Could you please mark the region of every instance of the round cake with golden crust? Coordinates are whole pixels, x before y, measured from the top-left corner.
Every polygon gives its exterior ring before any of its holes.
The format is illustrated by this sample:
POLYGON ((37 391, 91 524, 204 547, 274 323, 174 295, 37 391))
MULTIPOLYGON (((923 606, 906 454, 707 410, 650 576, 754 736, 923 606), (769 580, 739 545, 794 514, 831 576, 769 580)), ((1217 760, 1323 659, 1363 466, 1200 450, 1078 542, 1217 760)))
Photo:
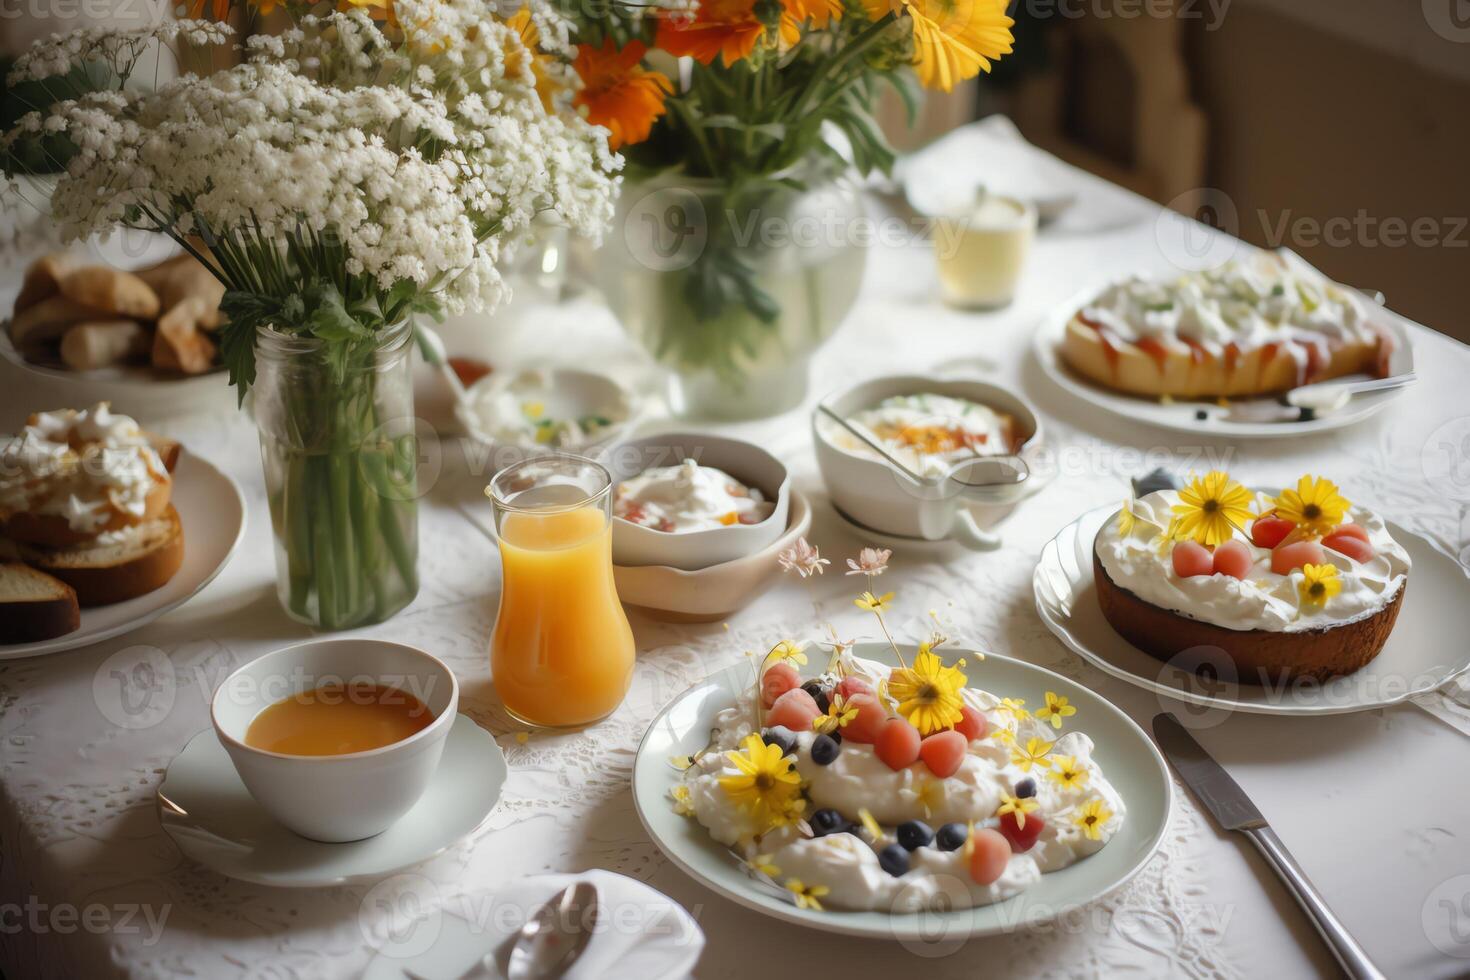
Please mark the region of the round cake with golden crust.
POLYGON ((1370 320, 1367 303, 1358 293, 1325 279, 1305 265, 1271 253, 1257 253, 1212 270, 1190 273, 1166 280, 1130 279, 1113 285, 1074 314, 1066 326, 1059 353, 1071 370, 1102 386, 1137 396, 1199 398, 1258 396, 1355 373, 1387 376, 1393 339, 1370 320))
POLYGON ((1189 670, 1209 662, 1239 683, 1266 684, 1301 678, 1320 681, 1356 672, 1380 653, 1393 628, 1407 587, 1410 559, 1378 515, 1348 502, 1330 481, 1306 476, 1295 487, 1276 495, 1247 490, 1223 473, 1212 473, 1179 490, 1163 490, 1129 502, 1101 528, 1094 542, 1093 561, 1100 609, 1111 626, 1134 646, 1161 660, 1189 670))

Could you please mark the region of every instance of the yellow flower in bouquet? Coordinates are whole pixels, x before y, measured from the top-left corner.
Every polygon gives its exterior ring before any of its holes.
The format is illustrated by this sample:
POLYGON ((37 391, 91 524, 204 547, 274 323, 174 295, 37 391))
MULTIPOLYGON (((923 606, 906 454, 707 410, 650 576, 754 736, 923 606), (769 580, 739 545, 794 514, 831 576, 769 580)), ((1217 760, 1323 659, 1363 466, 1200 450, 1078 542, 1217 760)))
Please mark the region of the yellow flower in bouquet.
MULTIPOLYGON (((505 24, 516 31, 529 57, 536 90, 548 112, 553 111, 553 98, 557 87, 547 70, 547 58, 540 48, 540 32, 531 16, 530 7, 521 7, 505 24)), ((510 53, 507 60, 507 75, 519 74, 521 67, 518 54, 510 53)))
POLYGON ((674 91, 670 80, 662 73, 644 68, 640 63, 647 49, 643 42, 633 41, 619 51, 611 37, 599 48, 581 44, 574 67, 584 86, 574 97, 574 104, 584 111, 588 121, 609 130, 609 147, 614 150, 646 140, 656 119, 665 113, 665 98, 674 91))
POLYGON ((877 20, 889 13, 911 20, 915 53, 915 66, 921 82, 926 87, 950 91, 956 83, 990 71, 991 63, 1013 50, 1012 19, 1006 15, 1006 0, 864 0, 869 16, 877 20))

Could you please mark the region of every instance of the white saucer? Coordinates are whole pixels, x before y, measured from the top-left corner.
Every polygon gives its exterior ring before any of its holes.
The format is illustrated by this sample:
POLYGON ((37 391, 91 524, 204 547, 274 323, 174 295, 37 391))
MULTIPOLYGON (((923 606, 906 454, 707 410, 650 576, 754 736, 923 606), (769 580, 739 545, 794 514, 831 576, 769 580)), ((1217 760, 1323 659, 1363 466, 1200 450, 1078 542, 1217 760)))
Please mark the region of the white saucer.
POLYGON ((82 610, 78 630, 52 639, 22 644, 0 644, 0 660, 16 659, 69 650, 106 640, 141 627, 183 604, 210 584, 230 560, 243 537, 245 526, 245 504, 239 485, 211 463, 191 453, 185 445, 173 476, 172 504, 178 512, 184 536, 184 560, 178 572, 162 587, 131 600, 82 610))
POLYGON ((476 830, 495 806, 508 773, 504 756, 491 735, 463 714, 451 727, 438 770, 421 800, 402 818, 377 837, 348 843, 321 843, 297 835, 271 819, 248 792, 212 729, 197 734, 170 764, 156 796, 161 825, 186 857, 227 876, 258 884, 297 888, 320 887, 374 879, 427 860, 476 830))
POLYGON ((1037 611, 1052 633, 1079 656, 1108 673, 1161 695, 1212 708, 1281 715, 1323 715, 1361 711, 1388 706, 1436 689, 1470 669, 1470 651, 1463 639, 1470 634, 1470 604, 1466 604, 1467 571, 1424 539, 1388 521, 1390 533, 1408 552, 1413 566, 1396 625, 1381 653, 1356 673, 1321 683, 1296 682, 1269 687, 1198 678, 1191 672, 1168 665, 1129 644, 1104 620, 1097 601, 1092 554, 1096 533, 1119 508, 1111 504, 1088 512, 1061 530, 1043 549, 1032 579, 1037 611))
MULTIPOLYGON (((1182 400, 1167 402, 1116 392, 1074 374, 1062 361, 1057 348, 1074 313, 1103 290, 1102 285, 1086 290, 1053 310, 1036 331, 1032 349, 1045 374, 1057 385, 1087 403, 1122 418, 1188 434, 1244 438, 1288 438, 1339 429, 1367 419, 1407 392, 1407 387, 1355 395, 1345 408, 1309 421, 1289 422, 1235 421, 1224 417, 1215 401, 1201 402, 1182 400), (1196 417, 1201 409, 1210 414, 1204 421, 1196 417)), ((1395 375, 1414 370, 1411 340, 1398 317, 1385 309, 1374 309, 1374 324, 1383 327, 1396 341, 1389 372, 1395 375)), ((1232 403, 1241 407, 1274 402, 1274 398, 1232 399, 1232 403)))
MULTIPOLYGON (((1110 893, 1135 876, 1158 850, 1167 832, 1173 805, 1171 780, 1161 755, 1146 734, 1117 707, 1078 683, 1040 667, 995 653, 966 667, 969 685, 1040 705, 1047 690, 1062 694, 1078 709, 1069 729, 1084 732, 1096 742, 1095 758, 1127 802, 1128 814, 1119 832, 1102 850, 1060 871, 1043 875, 1040 881, 1016 896, 990 905, 927 913, 893 914, 874 911, 810 910, 797 908, 786 891, 749 876, 729 849, 715 841, 697 821, 675 814, 669 794, 682 777, 669 763, 670 757, 694 753, 707 744, 715 715, 731 705, 752 680, 749 664, 740 664, 709 676, 670 703, 647 730, 634 762, 633 795, 638 814, 651 838, 676 865, 713 891, 765 915, 822 931, 893 941, 917 940, 930 942, 1004 933, 1076 914, 1081 907, 1110 893)), ((859 643, 853 654, 895 667, 898 661, 886 643, 859 643)))

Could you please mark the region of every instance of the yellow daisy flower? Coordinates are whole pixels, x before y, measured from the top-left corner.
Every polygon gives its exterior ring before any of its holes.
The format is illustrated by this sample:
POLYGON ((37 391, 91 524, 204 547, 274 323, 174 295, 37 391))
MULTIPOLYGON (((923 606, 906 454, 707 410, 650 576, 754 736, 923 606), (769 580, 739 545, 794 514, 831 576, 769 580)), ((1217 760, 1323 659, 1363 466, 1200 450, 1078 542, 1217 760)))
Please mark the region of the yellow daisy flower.
POLYGON ((772 863, 773 855, 769 854, 758 854, 744 862, 746 867, 752 871, 773 878, 778 877, 781 873, 780 869, 772 863))
POLYGON ((1058 695, 1048 690, 1045 694, 1045 706, 1036 712, 1036 717, 1043 721, 1049 721, 1054 729, 1060 729, 1063 724, 1063 719, 1075 714, 1077 710, 1074 706, 1070 705, 1067 697, 1058 695))
POLYGON ((1052 769, 1049 773, 1050 778, 1065 789, 1071 789, 1079 787, 1086 783, 1089 777, 1089 771, 1085 768, 1078 765, 1074 756, 1057 756, 1052 758, 1052 769))
POLYGON ((798 908, 819 911, 823 910, 819 900, 831 891, 827 886, 817 885, 807 885, 799 879, 791 878, 785 882, 785 888, 793 893, 798 908))
POLYGON ((1304 475, 1299 479, 1296 489, 1286 489, 1275 500, 1276 516, 1294 523, 1300 531, 1314 537, 1324 536, 1343 521, 1351 502, 1339 494, 1337 486, 1328 479, 1304 475))
POLYGON ((1076 808, 1073 823, 1080 828, 1088 839, 1096 841, 1101 839, 1101 829, 1113 815, 1100 798, 1095 798, 1076 808))
POLYGON ((858 598, 854 600, 854 604, 861 609, 879 614, 890 606, 895 594, 891 591, 877 597, 872 591, 866 591, 858 598))
POLYGON ((962 719, 963 702, 960 693, 967 677, 956 667, 946 667, 938 655, 931 652, 920 652, 915 658, 912 667, 895 669, 889 677, 888 692, 898 703, 898 711, 925 736, 951 727, 962 719))
POLYGON ((784 639, 777 643, 767 654, 763 662, 763 668, 777 662, 787 661, 800 666, 805 666, 809 660, 804 652, 805 646, 794 639, 784 639))
POLYGON ((848 725, 858 716, 859 709, 849 704, 848 699, 838 692, 832 696, 828 706, 827 712, 814 718, 812 724, 813 730, 822 733, 830 733, 848 725))
POLYGON ((759 734, 752 733, 742 740, 740 750, 725 753, 728 763, 738 771, 734 774, 721 776, 718 782, 727 795, 750 814, 754 821, 762 830, 788 823, 800 810, 800 777, 793 767, 791 758, 785 757, 778 746, 765 744, 759 734))
POLYGON ((1024 772, 1030 772, 1033 766, 1040 765, 1044 768, 1050 768, 1052 761, 1046 758, 1055 743, 1033 737, 1028 740, 1024 749, 1013 745, 1010 761, 1024 772))
POLYGON ((1333 596, 1341 592, 1342 582, 1338 575, 1338 569, 1330 564, 1309 564, 1302 565, 1303 577, 1298 587, 1301 603, 1305 606, 1322 606, 1333 596))
POLYGON ((1179 502, 1170 508, 1177 518, 1171 525, 1176 539, 1190 538, 1203 545, 1213 547, 1230 539, 1235 529, 1241 528, 1253 516, 1250 511, 1251 495, 1249 491, 1223 471, 1213 471, 1201 478, 1196 478, 1185 488, 1179 492, 1179 502))
POLYGON ((1006 13, 1006 0, 864 0, 869 16, 875 21, 891 11, 901 17, 906 14, 911 23, 917 74, 925 87, 951 91, 954 85, 991 69, 991 63, 1013 50, 1012 20, 1006 13))
POLYGON ((1002 802, 996 813, 998 817, 1011 813, 1015 814, 1017 829, 1024 829, 1027 813, 1032 812, 1040 807, 1035 798, 1021 798, 1010 795, 1001 795, 1002 802))
POLYGON ((1018 721, 1023 720, 1030 717, 1030 713, 1024 706, 1026 702, 1024 699, 1015 699, 1007 697, 1002 699, 999 706, 1003 710, 1007 711, 1018 721))

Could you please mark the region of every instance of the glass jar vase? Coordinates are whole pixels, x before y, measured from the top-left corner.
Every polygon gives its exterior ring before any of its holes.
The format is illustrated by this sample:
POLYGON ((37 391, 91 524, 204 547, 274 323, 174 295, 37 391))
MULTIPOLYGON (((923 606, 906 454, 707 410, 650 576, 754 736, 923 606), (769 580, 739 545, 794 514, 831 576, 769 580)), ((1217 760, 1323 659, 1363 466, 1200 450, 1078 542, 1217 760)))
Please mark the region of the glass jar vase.
POLYGON ((748 179, 738 184, 674 174, 627 184, 621 192, 612 235, 600 255, 599 280, 608 304, 626 330, 670 373, 669 401, 676 414, 719 419, 764 418, 796 407, 806 397, 810 356, 837 328, 857 298, 866 256, 863 206, 857 188, 843 176, 807 166, 789 175, 748 179))
POLYGON ((407 320, 380 330, 368 341, 335 344, 268 328, 259 331, 256 342, 256 377, 252 392, 252 411, 259 431, 265 483, 273 526, 280 603, 292 618, 319 629, 338 630, 382 622, 409 604, 417 593, 417 460, 410 367, 413 327, 407 320))

